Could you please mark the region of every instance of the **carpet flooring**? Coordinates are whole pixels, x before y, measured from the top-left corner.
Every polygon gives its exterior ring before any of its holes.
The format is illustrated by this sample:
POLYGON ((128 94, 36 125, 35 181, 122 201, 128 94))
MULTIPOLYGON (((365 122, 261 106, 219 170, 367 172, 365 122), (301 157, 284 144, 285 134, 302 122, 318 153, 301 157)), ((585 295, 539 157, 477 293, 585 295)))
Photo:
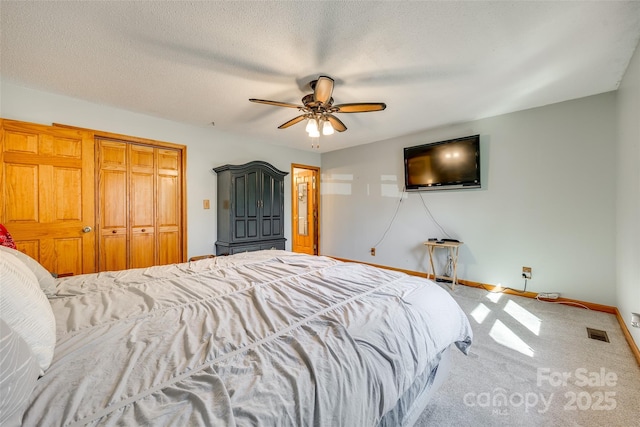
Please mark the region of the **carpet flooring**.
POLYGON ((474 332, 474 339, 470 354, 466 356, 457 350, 453 352, 453 364, 449 377, 416 422, 416 427, 433 426, 618 426, 625 427, 640 426, 640 369, 626 341, 615 316, 581 308, 500 293, 490 293, 481 289, 457 285, 454 291, 448 290, 467 314, 474 332), (586 327, 606 331, 610 342, 604 342, 588 338, 586 327))

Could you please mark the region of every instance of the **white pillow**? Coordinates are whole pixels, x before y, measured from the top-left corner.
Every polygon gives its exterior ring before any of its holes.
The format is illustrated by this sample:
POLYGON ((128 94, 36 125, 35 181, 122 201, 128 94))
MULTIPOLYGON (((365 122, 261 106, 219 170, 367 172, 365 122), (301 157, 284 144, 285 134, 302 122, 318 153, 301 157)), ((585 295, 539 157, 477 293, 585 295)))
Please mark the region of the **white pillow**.
POLYGON ((40 368, 33 353, 26 342, 8 325, 0 319, 0 426, 21 426, 22 417, 38 378, 40 368))
POLYGON ((55 278, 39 263, 36 260, 20 251, 0 245, 0 250, 13 255, 21 261, 33 272, 36 277, 40 287, 46 296, 54 296, 56 293, 56 285, 55 278))
POLYGON ((40 288, 34 274, 18 258, 6 252, 0 251, 0 307, 0 318, 5 322, 27 343, 34 354, 42 373, 48 368, 52 360, 56 341, 56 335, 55 318, 50 304, 47 298, 40 288))

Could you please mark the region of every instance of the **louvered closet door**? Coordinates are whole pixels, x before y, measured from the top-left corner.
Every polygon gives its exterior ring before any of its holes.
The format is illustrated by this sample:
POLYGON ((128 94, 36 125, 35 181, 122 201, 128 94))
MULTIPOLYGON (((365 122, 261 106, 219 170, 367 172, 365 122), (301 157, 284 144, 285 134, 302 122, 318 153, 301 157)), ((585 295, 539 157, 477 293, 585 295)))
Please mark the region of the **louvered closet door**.
POLYGON ((49 271, 60 274, 79 274, 95 272, 94 197, 94 141, 89 133, 8 120, 0 120, 0 196, 2 203, 0 222, 4 224, 15 239, 18 249, 36 259, 49 271))

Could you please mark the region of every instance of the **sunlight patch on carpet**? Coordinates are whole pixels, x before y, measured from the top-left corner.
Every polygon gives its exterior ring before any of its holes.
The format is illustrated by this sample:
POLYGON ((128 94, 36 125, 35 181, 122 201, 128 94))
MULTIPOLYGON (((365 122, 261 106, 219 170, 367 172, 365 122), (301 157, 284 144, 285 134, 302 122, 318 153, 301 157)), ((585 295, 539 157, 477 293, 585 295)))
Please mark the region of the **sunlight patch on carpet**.
POLYGON ((496 303, 499 301, 503 294, 500 292, 490 292, 486 295, 486 299, 487 298, 493 302, 496 303))
POLYGON ((512 349, 530 357, 534 357, 534 350, 528 345, 510 329, 503 323, 499 320, 496 320, 490 331, 489 336, 492 338, 498 343, 504 346, 512 349))
POLYGON ((470 314, 478 324, 482 324, 485 319, 487 316, 491 311, 487 306, 481 303, 479 303, 470 314))
POLYGON ((540 335, 539 334, 541 327, 541 320, 523 307, 512 300, 509 300, 505 306, 503 310, 528 329, 536 335, 540 335))

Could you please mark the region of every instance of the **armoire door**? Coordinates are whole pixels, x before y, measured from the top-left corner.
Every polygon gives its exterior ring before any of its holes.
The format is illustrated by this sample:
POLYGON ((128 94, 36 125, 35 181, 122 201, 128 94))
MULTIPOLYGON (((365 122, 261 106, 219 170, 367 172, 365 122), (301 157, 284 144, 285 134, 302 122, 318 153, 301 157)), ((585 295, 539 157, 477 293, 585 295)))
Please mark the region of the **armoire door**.
POLYGON ((261 215, 260 214, 261 222, 261 237, 266 238, 279 237, 283 237, 283 199, 284 187, 282 178, 276 178, 268 173, 264 172, 260 181, 262 194, 260 203, 261 215))
POLYGON ((36 259, 49 271, 59 274, 77 274, 95 272, 94 193, 94 143, 92 135, 88 132, 0 119, 0 153, 1 158, 0 185, 2 204, 0 223, 4 224, 14 238, 18 249, 36 259))
POLYGON ((261 175, 257 169, 245 172, 237 173, 232 174, 232 190, 233 194, 232 207, 232 218, 233 242, 240 242, 250 240, 256 240, 259 236, 259 178, 261 175))

